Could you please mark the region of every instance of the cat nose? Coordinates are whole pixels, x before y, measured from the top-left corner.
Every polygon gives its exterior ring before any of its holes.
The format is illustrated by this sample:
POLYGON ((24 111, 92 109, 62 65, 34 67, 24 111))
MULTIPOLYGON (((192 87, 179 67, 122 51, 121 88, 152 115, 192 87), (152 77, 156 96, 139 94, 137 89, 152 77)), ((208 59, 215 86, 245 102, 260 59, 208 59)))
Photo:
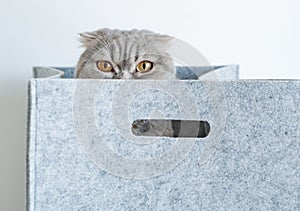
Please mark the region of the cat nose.
POLYGON ((122 79, 132 79, 133 78, 132 74, 126 71, 127 72, 123 72, 122 77, 122 79))

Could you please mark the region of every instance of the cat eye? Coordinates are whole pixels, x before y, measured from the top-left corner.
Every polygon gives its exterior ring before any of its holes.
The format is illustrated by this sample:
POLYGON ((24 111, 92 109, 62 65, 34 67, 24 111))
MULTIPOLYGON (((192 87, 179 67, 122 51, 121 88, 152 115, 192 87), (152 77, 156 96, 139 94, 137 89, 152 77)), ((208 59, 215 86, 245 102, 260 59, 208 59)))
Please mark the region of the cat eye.
POLYGON ((99 61, 95 64, 97 64, 97 68, 102 71, 105 72, 109 72, 113 71, 113 67, 111 63, 107 61, 99 61))
POLYGON ((151 70, 153 67, 153 63, 149 61, 143 61, 139 63, 138 64, 136 68, 136 71, 140 72, 144 73, 142 72, 147 72, 151 70))

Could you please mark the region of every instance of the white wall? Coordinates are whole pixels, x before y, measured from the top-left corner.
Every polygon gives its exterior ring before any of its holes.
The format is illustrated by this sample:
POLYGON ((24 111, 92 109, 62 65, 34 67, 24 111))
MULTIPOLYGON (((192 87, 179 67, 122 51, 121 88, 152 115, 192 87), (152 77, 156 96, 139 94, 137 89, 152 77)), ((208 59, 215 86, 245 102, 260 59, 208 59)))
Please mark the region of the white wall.
POLYGON ((24 1, 10 0, 2 0, 0 6, 0 31, 0 97, 1 101, 0 108, 0 162, 1 166, 0 181, 0 210, 24 210, 25 162, 25 146, 26 96, 27 82, 31 75, 31 68, 35 65, 69 66, 75 64, 82 50, 77 41, 77 33, 85 31, 89 31, 104 27, 125 29, 138 28, 144 28, 163 33, 172 35, 191 44, 204 54, 211 64, 221 64, 236 63, 241 65, 241 78, 295 78, 300 79, 300 70, 298 66, 300 51, 300 2, 296 0, 219 0, 195 1, 155 0, 148 1, 136 0, 119 1, 113 0, 100 1, 92 0, 79 1, 31 0, 24 1))

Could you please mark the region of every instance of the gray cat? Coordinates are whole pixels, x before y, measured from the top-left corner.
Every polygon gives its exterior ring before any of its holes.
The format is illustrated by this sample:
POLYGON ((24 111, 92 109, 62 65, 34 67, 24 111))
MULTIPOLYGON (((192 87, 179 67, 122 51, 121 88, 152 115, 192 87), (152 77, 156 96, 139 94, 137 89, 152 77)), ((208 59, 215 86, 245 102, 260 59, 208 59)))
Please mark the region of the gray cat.
MULTIPOLYGON (((75 73, 75 78, 114 79, 140 79, 163 80, 172 80, 176 78, 176 70, 172 59, 166 50, 170 42, 173 38, 166 35, 162 35, 146 30, 132 30, 128 31, 122 30, 100 29, 100 30, 80 34, 81 38, 80 40, 86 49, 81 56, 78 62, 75 73)), ((171 121, 164 121, 164 122, 144 120, 137 120, 133 123, 132 132, 136 135, 143 135, 152 136, 156 135, 169 136, 174 137, 174 132, 171 121)))
POLYGON ((126 31, 105 29, 101 29, 94 32, 89 32, 80 34, 82 42, 86 49, 81 56, 77 65, 76 72, 76 78, 83 78, 116 79, 156 79, 158 80, 175 79, 175 67, 172 59, 166 51, 172 37, 166 35, 162 35, 144 30, 134 30, 126 31))

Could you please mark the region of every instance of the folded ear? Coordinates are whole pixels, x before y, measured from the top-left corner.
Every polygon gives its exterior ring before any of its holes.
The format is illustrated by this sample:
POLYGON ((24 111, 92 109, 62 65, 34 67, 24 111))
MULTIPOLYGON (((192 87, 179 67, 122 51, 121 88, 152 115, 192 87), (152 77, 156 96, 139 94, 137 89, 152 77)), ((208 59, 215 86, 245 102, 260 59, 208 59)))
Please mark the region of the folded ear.
POLYGON ((92 45, 95 41, 96 40, 96 36, 97 36, 95 32, 83 32, 85 33, 80 33, 79 36, 80 36, 79 40, 83 45, 84 46, 87 48, 91 46, 92 46, 92 45))
POLYGON ((167 43, 175 38, 168 35, 162 34, 158 34, 150 31, 144 30, 141 31, 144 32, 146 35, 147 36, 152 39, 158 42, 159 43, 167 43))
POLYGON ((92 47, 97 45, 101 45, 100 46, 107 44, 106 43, 105 41, 107 40, 109 31, 107 30, 109 29, 101 29, 93 32, 89 32, 79 33, 80 37, 79 41, 87 48, 92 47))
POLYGON ((150 39, 154 41, 153 42, 159 49, 167 51, 173 44, 171 41, 175 38, 168 35, 154 34, 152 35, 151 35, 150 39))
POLYGON ((154 38, 156 40, 160 42, 162 42, 166 43, 174 39, 174 37, 167 35, 156 34, 154 38))

